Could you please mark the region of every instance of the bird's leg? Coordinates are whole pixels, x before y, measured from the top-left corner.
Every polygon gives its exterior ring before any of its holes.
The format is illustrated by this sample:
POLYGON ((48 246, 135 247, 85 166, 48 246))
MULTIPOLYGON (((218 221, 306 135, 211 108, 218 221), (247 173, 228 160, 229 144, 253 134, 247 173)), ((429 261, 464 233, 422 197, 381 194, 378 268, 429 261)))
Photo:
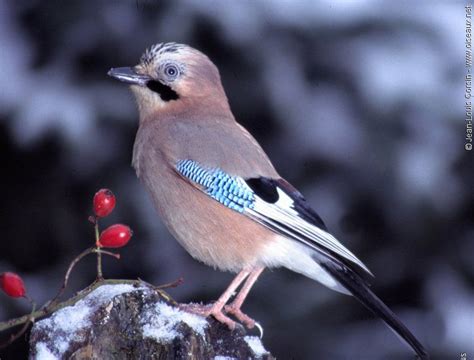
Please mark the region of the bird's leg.
POLYGON ((231 304, 225 306, 224 309, 227 313, 234 315, 237 319, 243 323, 249 328, 253 328, 255 325, 255 321, 247 315, 241 311, 241 307, 247 296, 250 290, 264 269, 264 267, 260 267, 253 270, 252 271, 238 294, 232 302, 231 304))
POLYGON ((225 291, 214 304, 210 305, 188 304, 184 304, 179 306, 186 311, 197 314, 202 316, 207 317, 211 315, 218 321, 227 325, 231 329, 235 329, 235 321, 226 316, 222 311, 225 305, 229 299, 240 285, 251 272, 250 270, 244 269, 233 280, 225 291))

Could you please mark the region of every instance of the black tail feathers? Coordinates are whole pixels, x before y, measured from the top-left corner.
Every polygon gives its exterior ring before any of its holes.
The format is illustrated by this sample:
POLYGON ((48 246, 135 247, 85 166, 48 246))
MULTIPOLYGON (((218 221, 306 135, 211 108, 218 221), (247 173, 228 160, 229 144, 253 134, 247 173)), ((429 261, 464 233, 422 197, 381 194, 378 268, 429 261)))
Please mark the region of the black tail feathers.
POLYGON ((370 289, 367 283, 357 274, 345 265, 329 261, 319 264, 342 285, 349 290, 352 294, 357 299, 372 312, 383 319, 388 326, 407 342, 417 355, 419 359, 427 360, 431 358, 422 345, 408 329, 398 318, 370 289))

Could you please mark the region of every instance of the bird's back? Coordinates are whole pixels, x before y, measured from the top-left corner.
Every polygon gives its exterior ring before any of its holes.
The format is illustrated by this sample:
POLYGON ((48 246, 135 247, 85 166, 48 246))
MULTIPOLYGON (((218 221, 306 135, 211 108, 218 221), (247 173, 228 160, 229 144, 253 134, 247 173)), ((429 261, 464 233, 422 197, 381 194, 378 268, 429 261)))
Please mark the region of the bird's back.
POLYGON ((210 167, 217 167, 231 174, 247 178, 262 176, 273 178, 278 178, 279 176, 264 151, 252 136, 232 118, 221 115, 201 115, 197 114, 188 114, 184 117, 179 115, 165 117, 144 123, 138 131, 134 147, 133 164, 139 175, 142 167, 140 155, 145 147, 152 151, 167 155, 163 159, 168 166, 175 166, 178 161, 186 159, 191 159, 205 164, 210 167))

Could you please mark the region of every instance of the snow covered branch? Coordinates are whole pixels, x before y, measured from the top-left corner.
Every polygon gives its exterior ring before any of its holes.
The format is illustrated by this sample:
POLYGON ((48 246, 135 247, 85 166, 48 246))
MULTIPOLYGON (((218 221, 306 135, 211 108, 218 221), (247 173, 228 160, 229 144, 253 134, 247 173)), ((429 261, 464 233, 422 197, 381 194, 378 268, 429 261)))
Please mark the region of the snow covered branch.
POLYGON ((88 358, 167 359, 213 359, 217 360, 244 359, 275 359, 265 349, 258 337, 247 335, 244 329, 240 327, 233 331, 213 319, 207 319, 179 310, 175 303, 165 292, 146 283, 137 281, 133 284, 129 282, 100 285, 80 300, 53 313, 50 317, 37 322, 32 329, 30 339, 30 358, 39 360, 88 358))

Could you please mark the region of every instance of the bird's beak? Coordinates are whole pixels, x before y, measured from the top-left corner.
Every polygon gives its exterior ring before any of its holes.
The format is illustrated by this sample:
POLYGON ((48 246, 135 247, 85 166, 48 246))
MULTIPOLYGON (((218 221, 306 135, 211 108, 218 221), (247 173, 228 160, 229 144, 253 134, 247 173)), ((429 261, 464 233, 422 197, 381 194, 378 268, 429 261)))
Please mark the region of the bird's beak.
POLYGON ((120 67, 118 68, 113 68, 109 70, 108 75, 120 81, 130 84, 142 86, 146 86, 146 83, 150 80, 152 80, 150 76, 139 74, 131 67, 120 67))

